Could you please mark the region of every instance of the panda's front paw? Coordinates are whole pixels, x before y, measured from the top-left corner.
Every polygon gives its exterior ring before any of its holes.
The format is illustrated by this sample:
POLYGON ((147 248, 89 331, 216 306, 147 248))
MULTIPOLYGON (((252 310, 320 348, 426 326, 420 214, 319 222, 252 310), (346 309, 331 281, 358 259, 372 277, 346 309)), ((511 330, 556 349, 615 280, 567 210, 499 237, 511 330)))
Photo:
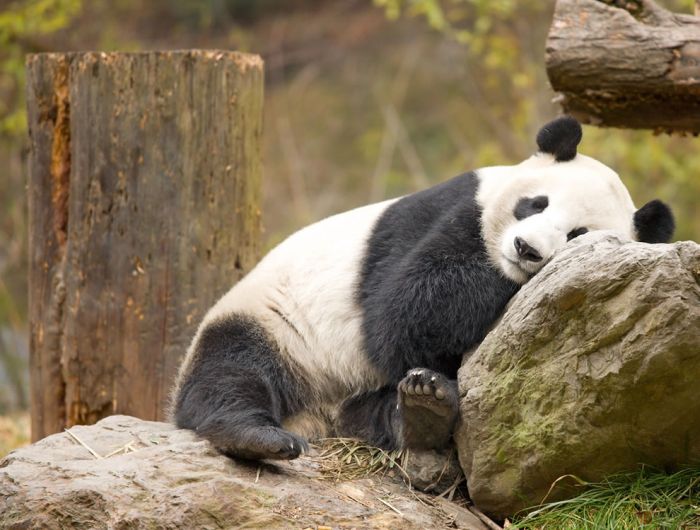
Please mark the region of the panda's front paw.
POLYGON ((400 402, 406 407, 416 407, 427 408, 441 416, 449 416, 457 410, 458 396, 456 381, 451 381, 441 374, 432 370, 421 368, 417 368, 409 371, 405 377, 398 385, 400 402))

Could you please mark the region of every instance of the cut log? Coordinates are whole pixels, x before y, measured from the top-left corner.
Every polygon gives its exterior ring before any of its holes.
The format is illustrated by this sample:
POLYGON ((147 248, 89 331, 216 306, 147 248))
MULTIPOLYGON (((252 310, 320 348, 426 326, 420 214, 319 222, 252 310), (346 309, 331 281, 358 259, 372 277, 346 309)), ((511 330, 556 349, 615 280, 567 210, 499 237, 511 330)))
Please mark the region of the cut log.
POLYGON ((647 0, 558 0, 546 46, 546 68, 552 87, 556 92, 564 110, 585 123, 613 127, 653 129, 660 132, 676 131, 700 134, 700 18, 690 15, 674 14, 647 0))
POLYGON ((27 57, 28 120, 31 143, 29 182, 30 244, 30 358, 32 409, 32 436, 34 440, 76 424, 92 423, 111 413, 126 413, 146 419, 162 419, 170 385, 178 364, 204 311, 255 263, 259 254, 260 137, 262 122, 262 62, 258 56, 216 51, 186 51, 178 52, 38 54, 27 57))

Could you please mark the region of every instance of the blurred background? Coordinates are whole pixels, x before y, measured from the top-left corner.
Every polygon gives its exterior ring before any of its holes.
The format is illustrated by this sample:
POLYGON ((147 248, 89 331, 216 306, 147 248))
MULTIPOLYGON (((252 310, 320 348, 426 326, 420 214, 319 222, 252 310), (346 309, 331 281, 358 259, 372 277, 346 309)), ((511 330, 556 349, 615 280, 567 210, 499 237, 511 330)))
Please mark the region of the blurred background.
MULTIPOLYGON (((419 189, 483 165, 516 163, 533 153, 535 135, 540 126, 559 112, 544 70, 544 45, 555 0, 148 0, 0 0, 0 456, 28 438, 27 327, 27 242, 26 171, 27 148, 24 91, 24 54, 49 51, 220 48, 258 53, 264 58, 266 77, 264 148, 264 246, 269 249, 297 228, 336 212, 419 189)), ((651 132, 585 128, 582 151, 617 169, 638 205, 657 197, 673 205, 678 225, 676 239, 697 239, 700 228, 700 178, 695 172, 700 163, 697 137, 654 136, 651 132)), ((658 2, 673 11, 692 12, 692 0, 667 0, 658 2)))

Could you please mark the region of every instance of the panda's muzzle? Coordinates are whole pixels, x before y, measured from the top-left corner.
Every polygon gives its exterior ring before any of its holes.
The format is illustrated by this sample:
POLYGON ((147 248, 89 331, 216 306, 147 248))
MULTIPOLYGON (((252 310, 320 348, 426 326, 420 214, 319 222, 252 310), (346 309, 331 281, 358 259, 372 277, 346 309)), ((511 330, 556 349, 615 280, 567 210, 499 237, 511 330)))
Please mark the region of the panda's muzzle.
POLYGON ((514 240, 514 246, 516 250, 518 257, 526 261, 539 262, 543 259, 540 253, 534 248, 528 244, 525 240, 521 238, 516 236, 514 240))

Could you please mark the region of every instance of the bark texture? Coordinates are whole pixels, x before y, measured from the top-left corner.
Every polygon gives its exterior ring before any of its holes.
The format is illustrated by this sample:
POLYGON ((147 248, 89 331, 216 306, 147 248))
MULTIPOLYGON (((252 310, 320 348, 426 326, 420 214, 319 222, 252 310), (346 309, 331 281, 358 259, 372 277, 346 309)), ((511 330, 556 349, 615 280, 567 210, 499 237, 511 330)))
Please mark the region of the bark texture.
POLYGON ((30 348, 32 411, 32 436, 34 440, 76 424, 92 423, 112 413, 127 413, 148 419, 161 419, 175 369, 204 311, 257 261, 259 249, 260 140, 262 115, 262 62, 258 56, 216 51, 186 51, 178 52, 38 54, 27 57, 28 118, 31 143, 29 186, 30 236, 30 348))
POLYGON ((622 241, 610 234, 592 233, 578 238, 519 291, 498 325, 464 363, 459 373, 461 420, 456 437, 460 461, 467 477, 470 495, 476 506, 493 515, 506 516, 526 507, 578 493, 574 480, 560 480, 550 492, 551 484, 568 473, 592 482, 614 472, 636 469, 641 463, 668 470, 700 461, 700 315, 700 245, 692 242, 656 245, 622 241))
POLYGON ((78 426, 70 429, 77 439, 66 433, 50 436, 31 446, 14 451, 0 463, 0 527, 4 529, 37 528, 48 529, 210 529, 263 528, 267 529, 310 528, 403 529, 407 530, 442 529, 488 530, 487 526, 468 510, 450 502, 410 491, 400 480, 382 476, 340 482, 321 476, 317 457, 306 455, 295 461, 270 464, 244 464, 219 455, 206 441, 200 440, 190 431, 178 430, 169 424, 144 421, 125 416, 111 416, 92 426, 78 426))
POLYGON ((585 123, 606 126, 700 133, 700 17, 672 13, 647 0, 558 0, 546 46, 546 68, 551 83, 565 111, 585 123))

